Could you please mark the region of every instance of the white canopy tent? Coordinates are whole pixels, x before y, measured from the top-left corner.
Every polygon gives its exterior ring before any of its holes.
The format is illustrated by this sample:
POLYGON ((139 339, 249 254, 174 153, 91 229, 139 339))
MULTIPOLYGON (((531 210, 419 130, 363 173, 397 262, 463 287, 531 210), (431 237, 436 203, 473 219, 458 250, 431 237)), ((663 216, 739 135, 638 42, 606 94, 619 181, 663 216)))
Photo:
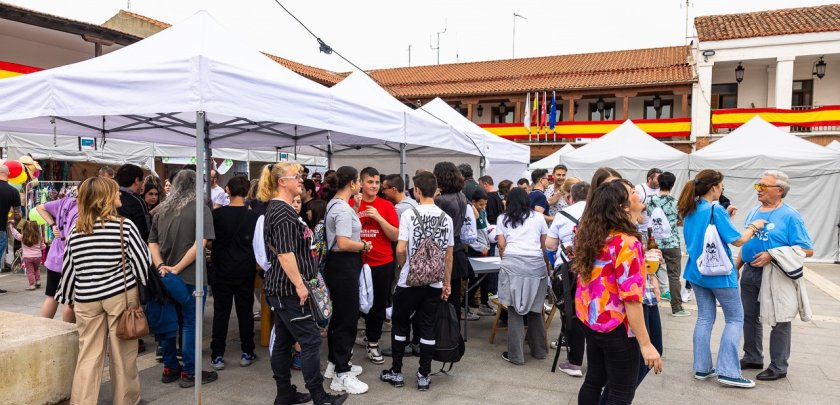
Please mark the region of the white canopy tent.
POLYGON ((833 140, 832 142, 827 145, 826 144, 826 148, 831 149, 831 150, 840 152, 840 142, 836 141, 838 140, 833 140))
POLYGON ((455 110, 440 98, 436 98, 420 108, 417 112, 427 113, 451 125, 474 140, 482 149, 485 159, 485 168, 484 173, 490 175, 496 183, 505 179, 515 180, 519 174, 525 170, 530 159, 530 147, 506 140, 493 134, 480 127, 455 110))
POLYGON ((599 167, 610 167, 618 171, 625 178, 636 184, 646 182, 646 175, 649 169, 656 168, 674 173, 677 179, 674 194, 678 193, 681 186, 688 178, 688 155, 669 146, 654 138, 643 131, 628 119, 615 129, 601 137, 563 156, 563 161, 569 169, 568 175, 579 177, 588 182, 599 167))
POLYGON ((768 123, 759 117, 755 117, 724 137, 690 156, 690 168, 693 175, 704 168, 720 170, 724 174, 725 194, 739 210, 734 221, 739 228, 743 227, 747 215, 758 203, 753 186, 762 176, 765 170, 781 170, 791 178, 791 189, 784 201, 801 213, 814 245, 815 254, 810 260, 824 262, 832 262, 838 259, 838 224, 840 220, 840 154, 790 134, 768 123))
MULTIPOLYGON (((329 90, 281 66, 226 31, 207 12, 198 12, 187 20, 139 42, 103 56, 73 64, 0 81, 0 131, 65 135, 120 139, 196 147, 196 161, 205 162, 205 151, 214 148, 266 149, 285 148, 295 154, 301 151, 330 155, 337 145, 346 145, 356 151, 362 147, 402 149, 413 146, 405 137, 396 136, 403 123, 399 115, 331 94, 329 90)), ((204 285, 204 255, 198 255, 196 285, 204 285)), ((201 369, 201 327, 196 332, 196 368, 201 369)), ((197 209, 196 236, 203 237, 203 210, 197 209)), ((204 201, 204 185, 198 181, 196 188, 199 204, 204 201)), ((195 402, 200 401, 200 372, 197 376, 195 402)), ((205 179, 206 169, 202 163, 198 168, 198 175, 205 179)), ((201 305, 197 305, 197 319, 202 319, 201 305)), ((200 289, 196 296, 197 304, 203 298, 200 289)))
POLYGON ((529 170, 541 169, 552 170, 556 165, 560 164, 563 156, 568 154, 575 150, 575 148, 569 144, 566 144, 560 149, 542 159, 530 164, 529 166, 529 170))
MULTIPOLYGON (((431 169, 434 164, 443 160, 452 160, 458 163, 464 162, 471 163, 475 168, 479 164, 482 151, 479 144, 450 124, 421 111, 412 109, 396 99, 366 74, 357 70, 331 88, 332 94, 342 98, 351 99, 385 111, 394 111, 402 118, 403 124, 392 137, 403 137, 414 145, 405 149, 406 156, 404 173, 411 173, 420 168, 431 169)), ((349 154, 341 150, 334 150, 332 160, 334 166, 349 165, 357 167, 372 165, 371 159, 372 155, 376 156, 375 166, 380 172, 400 172, 400 150, 396 148, 375 151, 365 148, 362 154, 357 153, 349 154)))

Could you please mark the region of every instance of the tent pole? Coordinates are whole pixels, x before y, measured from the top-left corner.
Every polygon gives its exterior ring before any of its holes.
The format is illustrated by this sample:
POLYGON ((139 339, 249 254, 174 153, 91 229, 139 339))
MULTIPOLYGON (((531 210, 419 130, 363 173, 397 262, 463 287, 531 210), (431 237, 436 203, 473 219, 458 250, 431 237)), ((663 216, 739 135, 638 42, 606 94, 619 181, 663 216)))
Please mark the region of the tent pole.
POLYGON ((485 174, 486 168, 486 158, 483 154, 480 158, 480 167, 479 165, 480 171, 480 176, 484 176, 486 173, 485 174))
POLYGON ((400 147, 400 174, 401 178, 405 179, 406 159, 406 144, 401 142, 400 147))
MULTIPOLYGON (((194 351, 195 350, 195 379, 194 404, 202 404, 201 392, 202 380, 202 356, 203 304, 204 295, 203 286, 203 274, 205 267, 205 261, 204 248, 197 245, 196 258, 196 271, 195 282, 196 289, 194 293, 196 314, 194 351)), ((197 163, 196 168, 197 172, 196 179, 196 208, 195 237, 196 243, 203 241, 204 229, 204 211, 205 191, 203 179, 205 178, 206 167, 204 157, 206 149, 206 138, 205 111, 196 111, 196 159, 197 163)))
POLYGON ((332 170, 332 148, 331 135, 331 131, 329 131, 327 137, 328 142, 327 149, 327 170, 332 170))

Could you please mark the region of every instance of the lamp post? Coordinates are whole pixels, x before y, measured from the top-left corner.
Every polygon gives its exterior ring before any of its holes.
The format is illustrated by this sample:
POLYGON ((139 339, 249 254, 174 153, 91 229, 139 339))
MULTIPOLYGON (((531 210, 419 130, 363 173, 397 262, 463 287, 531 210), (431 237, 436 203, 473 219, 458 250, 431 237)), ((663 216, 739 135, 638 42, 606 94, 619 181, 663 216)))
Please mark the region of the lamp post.
POLYGON ((516 29, 515 31, 516 23, 516 19, 519 18, 526 19, 527 21, 527 18, 514 12, 513 13, 513 23, 512 44, 512 59, 515 58, 515 35, 516 29))
POLYGON ((817 62, 815 63, 814 68, 812 74, 818 77, 818 79, 822 79, 825 75, 826 67, 826 62, 822 59, 825 57, 821 56, 817 62))
POLYGON ((745 68, 743 67, 741 62, 738 63, 740 64, 736 67, 735 71, 735 75, 736 81, 739 84, 743 81, 745 68))
POLYGON ((476 110, 478 117, 482 117, 484 109, 482 105, 480 104, 479 104, 476 110))

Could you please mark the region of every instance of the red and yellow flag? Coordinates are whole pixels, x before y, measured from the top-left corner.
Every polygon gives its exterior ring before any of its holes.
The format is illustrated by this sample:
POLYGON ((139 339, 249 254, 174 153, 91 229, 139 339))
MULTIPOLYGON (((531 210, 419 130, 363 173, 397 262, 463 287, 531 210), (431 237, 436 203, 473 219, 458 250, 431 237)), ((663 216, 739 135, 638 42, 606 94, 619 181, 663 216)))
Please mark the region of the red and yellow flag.
POLYGON ((8 62, 0 61, 0 79, 36 72, 43 69, 8 62))
MULTIPOLYGON (((555 128, 556 133, 558 138, 597 138, 611 131, 623 123, 622 119, 608 121, 585 121, 557 122, 555 128)), ((690 135, 691 127, 691 118, 675 118, 673 119, 657 119, 637 120, 633 121, 639 128, 652 136, 660 138, 665 137, 686 137, 690 135)), ((522 123, 509 123, 505 124, 480 124, 481 127, 498 136, 508 139, 528 139, 528 132, 522 123)), ((532 134, 541 131, 547 131, 548 127, 536 127, 531 130, 532 134)))
POLYGON ((745 123, 754 117, 759 116, 766 121, 776 126, 797 126, 804 127, 827 126, 840 126, 840 106, 825 106, 806 110, 794 110, 770 108, 746 109, 733 109, 713 110, 712 115, 712 128, 736 128, 745 123))

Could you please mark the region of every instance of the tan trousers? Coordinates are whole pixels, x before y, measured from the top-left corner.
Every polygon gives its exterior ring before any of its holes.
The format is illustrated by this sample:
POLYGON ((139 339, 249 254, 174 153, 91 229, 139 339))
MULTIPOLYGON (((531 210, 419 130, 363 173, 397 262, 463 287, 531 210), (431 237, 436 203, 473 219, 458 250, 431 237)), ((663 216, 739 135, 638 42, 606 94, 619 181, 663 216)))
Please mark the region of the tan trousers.
MULTIPOLYGON (((138 348, 137 340, 121 340, 116 335, 118 318, 125 310, 125 300, 124 293, 101 301, 75 304, 75 312, 79 329, 79 354, 73 381, 70 405, 97 405, 103 372, 106 343, 110 343, 110 379, 112 386, 114 405, 136 405, 140 400, 140 384, 136 361, 138 348)), ((129 305, 139 305, 138 291, 136 288, 129 291, 128 296, 129 305)))

